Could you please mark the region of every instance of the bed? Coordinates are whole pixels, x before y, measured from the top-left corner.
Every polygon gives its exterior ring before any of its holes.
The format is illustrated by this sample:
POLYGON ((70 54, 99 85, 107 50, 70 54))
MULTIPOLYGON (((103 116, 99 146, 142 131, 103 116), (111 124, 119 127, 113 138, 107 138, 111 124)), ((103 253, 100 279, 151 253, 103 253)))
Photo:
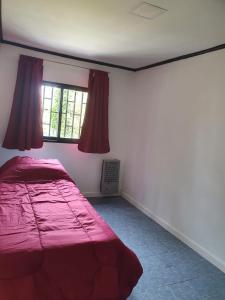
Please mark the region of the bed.
POLYGON ((0 300, 126 300, 142 273, 142 267, 136 255, 126 247, 102 218, 98 214, 88 201, 80 192, 73 181, 60 163, 56 160, 38 160, 27 157, 15 157, 3 165, 0 169, 0 300))

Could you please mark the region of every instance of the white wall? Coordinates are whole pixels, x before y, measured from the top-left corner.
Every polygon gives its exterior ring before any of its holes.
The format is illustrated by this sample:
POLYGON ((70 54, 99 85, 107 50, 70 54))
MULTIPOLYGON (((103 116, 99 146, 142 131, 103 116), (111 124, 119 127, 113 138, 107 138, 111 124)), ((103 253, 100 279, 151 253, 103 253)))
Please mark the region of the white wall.
POLYGON ((134 93, 129 110, 129 117, 132 123, 128 138, 129 144, 126 158, 124 162, 124 180, 122 189, 123 195, 137 206, 193 247, 225 271, 225 51, 224 50, 165 65, 137 73, 133 81, 134 93))
MULTIPOLYGON (((124 99, 127 95, 127 88, 131 72, 108 68, 61 58, 7 45, 0 45, 0 144, 2 144, 7 126, 12 102, 17 70, 19 55, 22 54, 29 55, 59 62, 65 62, 65 63, 104 70, 110 72, 109 121, 109 126, 110 130, 109 134, 111 150, 109 154, 104 155, 100 154, 87 154, 80 152, 75 144, 65 144, 45 143, 43 149, 22 152, 14 150, 10 150, 0 147, 0 165, 10 158, 16 155, 50 158, 58 158, 69 172, 75 180, 81 191, 87 195, 98 195, 100 179, 102 159, 106 157, 114 157, 120 159, 123 163, 124 144, 123 142, 125 134, 123 130, 123 113, 125 104, 124 99)), ((87 86, 88 78, 88 70, 45 61, 44 64, 44 79, 46 80, 83 86, 87 86)))

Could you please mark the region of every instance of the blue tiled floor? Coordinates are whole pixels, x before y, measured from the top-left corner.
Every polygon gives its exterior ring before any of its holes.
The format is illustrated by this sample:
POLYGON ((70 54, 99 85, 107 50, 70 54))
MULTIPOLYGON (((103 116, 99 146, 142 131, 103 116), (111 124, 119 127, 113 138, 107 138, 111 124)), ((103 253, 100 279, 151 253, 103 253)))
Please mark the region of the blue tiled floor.
POLYGON ((119 198, 89 198, 96 209, 108 223, 125 244, 135 252, 142 264, 144 272, 138 284, 129 298, 129 300, 225 300, 225 274, 223 273, 161 227, 123 199, 119 198))

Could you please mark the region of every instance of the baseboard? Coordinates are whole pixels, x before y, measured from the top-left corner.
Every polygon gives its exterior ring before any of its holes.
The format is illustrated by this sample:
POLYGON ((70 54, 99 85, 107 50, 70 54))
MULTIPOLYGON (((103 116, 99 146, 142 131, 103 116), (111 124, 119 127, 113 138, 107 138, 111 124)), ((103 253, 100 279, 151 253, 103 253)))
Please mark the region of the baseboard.
POLYGON ((101 193, 99 192, 82 192, 83 195, 88 198, 89 197, 103 197, 101 193))
POLYGON ((131 196, 127 193, 126 192, 122 192, 121 194, 123 198, 127 200, 129 202, 134 206, 156 222, 169 232, 175 236, 207 260, 214 265, 223 272, 225 273, 225 262, 220 259, 216 257, 207 250, 191 239, 183 233, 178 230, 162 219, 160 218, 142 204, 137 201, 131 196))
POLYGON ((116 197, 120 196, 120 194, 116 194, 106 195, 99 192, 82 192, 82 193, 86 198, 91 197, 116 197))

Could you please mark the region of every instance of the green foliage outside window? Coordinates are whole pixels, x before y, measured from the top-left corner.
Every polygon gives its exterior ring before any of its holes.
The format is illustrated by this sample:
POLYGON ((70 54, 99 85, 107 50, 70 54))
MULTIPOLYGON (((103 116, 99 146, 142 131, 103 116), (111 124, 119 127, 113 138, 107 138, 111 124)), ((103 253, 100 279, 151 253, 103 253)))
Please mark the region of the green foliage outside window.
POLYGON ((59 139, 72 139, 76 140, 79 139, 84 117, 86 107, 87 99, 87 92, 75 88, 65 88, 63 84, 61 87, 58 83, 57 86, 51 84, 43 84, 42 89, 43 120, 43 129, 44 137, 47 137, 59 139))

